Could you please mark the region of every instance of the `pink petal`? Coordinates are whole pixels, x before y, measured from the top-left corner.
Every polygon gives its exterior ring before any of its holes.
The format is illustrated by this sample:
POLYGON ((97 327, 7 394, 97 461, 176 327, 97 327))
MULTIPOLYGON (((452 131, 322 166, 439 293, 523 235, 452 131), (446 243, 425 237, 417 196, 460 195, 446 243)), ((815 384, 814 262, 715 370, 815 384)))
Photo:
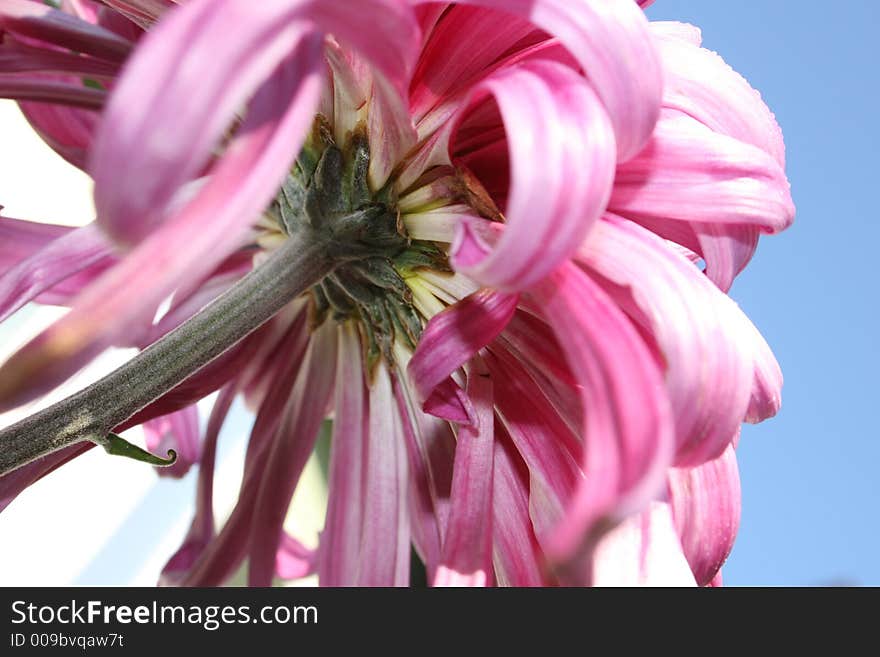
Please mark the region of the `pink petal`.
POLYGON ((525 367, 510 354, 493 345, 484 358, 495 382, 495 404, 498 417, 529 471, 529 510, 535 533, 542 546, 553 549, 552 538, 583 477, 578 462, 583 447, 574 432, 563 420, 539 386, 527 373, 525 367))
POLYGON ((335 327, 327 327, 314 333, 303 363, 271 445, 266 456, 267 461, 252 510, 252 530, 250 540, 248 581, 251 586, 269 586, 275 571, 276 557, 282 534, 283 525, 293 493, 313 448, 333 390, 337 344, 335 327))
POLYGON ((577 430, 582 425, 580 402, 577 380, 568 367, 564 353, 557 341, 552 328, 537 317, 520 308, 497 341, 513 356, 540 388, 552 405, 569 426, 577 430))
POLYGON ((679 242, 700 253, 707 263, 707 272, 722 289, 727 289, 732 278, 746 263, 754 248, 757 232, 774 233, 785 229, 793 221, 794 209, 784 171, 772 157, 756 147, 712 131, 697 121, 678 112, 665 111, 647 148, 634 159, 618 168, 609 210, 644 224, 662 236, 676 240, 679 236, 675 231, 691 232, 693 242, 679 242), (685 222, 691 225, 678 227, 674 225, 685 222))
POLYGON ((428 4, 420 4, 415 7, 414 11, 424 39, 426 41, 439 20, 451 5, 444 2, 433 2, 428 4))
POLYGON ((373 189, 380 189, 385 186, 392 172, 416 143, 417 135, 412 123, 406 101, 380 76, 376 76, 373 81, 369 112, 370 158, 369 183, 373 189))
POLYGON ((364 513, 357 586, 406 586, 409 582, 410 556, 410 537, 407 502, 409 491, 408 487, 406 446, 400 417, 395 407, 390 374, 384 361, 379 361, 369 389, 369 404, 368 433, 362 450, 365 458, 364 469, 362 509, 364 513))
POLYGON ((523 38, 537 29, 531 23, 518 17, 513 17, 494 11, 474 7, 452 6, 434 28, 422 51, 410 88, 410 111, 417 122, 438 103, 468 87, 477 79, 483 76, 485 70, 523 38))
POLYGON ((734 447, 730 444, 726 451, 718 458, 695 468, 672 468, 669 472, 669 493, 675 521, 685 555, 698 585, 703 586, 709 585, 730 553, 739 527, 741 508, 741 495, 739 475, 734 447))
POLYGON ((652 502, 646 510, 628 519, 607 534, 597 546, 591 582, 598 586, 694 586, 695 582, 679 542, 669 505, 662 502, 652 502))
POLYGON ((756 146, 772 156, 781 167, 785 167, 785 151, 782 133, 772 113, 757 92, 717 54, 676 37, 670 38, 662 27, 658 29, 651 25, 664 66, 664 86, 663 107, 681 111, 715 131, 756 146))
MULTIPOLYGON (((514 68, 501 70, 477 86, 470 96, 457 128, 459 135, 468 134, 468 107, 476 107, 490 96, 495 99, 506 129, 511 181, 506 213, 506 229, 492 252, 478 263, 455 248, 452 255, 456 268, 484 285, 509 290, 523 289, 539 281, 570 255, 605 209, 613 179, 615 157, 611 127, 605 110, 586 82, 568 67, 554 62, 531 61, 514 68), (577 177, 569 174, 574 170, 581 172, 577 177)), ((449 148, 456 150, 452 140, 449 148)))
POLYGON ((492 341, 503 329, 514 313, 518 296, 485 290, 481 290, 439 313, 430 320, 421 337, 415 353, 407 368, 424 410, 440 417, 470 422, 474 420, 473 411, 458 387, 449 377, 478 351, 492 341))
POLYGON ((722 572, 723 571, 719 570, 715 577, 706 585, 706 587, 719 588, 723 587, 723 581, 722 572))
POLYGON ((609 209, 623 214, 688 221, 708 221, 733 224, 752 224, 767 232, 778 232, 790 225, 794 212, 786 177, 778 163, 758 148, 710 130, 696 120, 678 112, 666 111, 663 115, 649 144, 636 158, 618 167, 609 209))
POLYGON ((20 109, 34 129, 52 149, 73 165, 81 169, 85 169, 88 153, 96 127, 99 115, 93 111, 52 104, 29 102, 19 102, 20 109))
POLYGON ((274 137, 265 182, 238 222, 248 224, 278 188, 314 116, 317 99, 317 75, 323 68, 318 55, 322 27, 359 49, 401 91, 416 48, 417 29, 411 11, 402 0, 368 0, 358 9, 371 18, 369 31, 343 5, 317 0, 263 0, 256 12, 252 3, 241 0, 193 0, 161 21, 143 40, 115 91, 96 143, 92 169, 96 182, 96 203, 101 221, 118 240, 131 244, 144 238, 165 216, 168 205, 179 188, 201 172, 213 155, 215 145, 236 117, 237 112, 282 61, 293 75, 289 98, 274 98, 275 111, 263 118, 274 121, 286 111, 296 116, 295 124, 274 137), (299 111, 285 110, 292 103, 299 111))
POLYGON ((0 98, 6 98, 25 101, 56 103, 87 110, 98 110, 102 109, 107 98, 107 92, 103 90, 46 78, 42 76, 34 76, 0 75, 0 98))
MULTIPOLYGON (((406 441, 410 486, 409 506, 412 541, 425 566, 428 581, 433 581, 440 562, 441 548, 449 515, 450 498, 452 485, 455 439, 450 423, 420 411, 415 392, 408 378, 402 375, 393 381, 398 411, 403 421, 403 431, 406 441)), ((405 362, 399 362, 400 367, 405 367, 405 362)))
POLYGON ((0 45, 0 72, 5 74, 33 72, 56 73, 66 73, 72 76, 105 78, 115 76, 119 70, 119 63, 79 55, 75 53, 46 47, 38 47, 20 42, 7 35, 0 45))
POLYGON ((0 275, 0 321, 4 320, 27 303, 65 279, 111 256, 112 248, 108 240, 93 223, 59 237, 29 257, 19 262, 0 275))
POLYGON ((100 7, 95 0, 61 0, 60 5, 61 10, 94 24, 98 24, 99 20, 100 7))
POLYGON ((756 225, 734 225, 704 222, 691 222, 691 226, 699 245, 699 252, 706 264, 705 269, 706 276, 723 292, 729 291, 736 277, 750 261, 757 248, 760 232, 756 225))
POLYGON ((380 189, 384 187, 393 171, 416 144, 417 136, 403 89, 404 79, 390 81, 381 72, 342 50, 334 56, 334 48, 328 43, 327 55, 334 74, 334 128, 337 139, 341 144, 347 137, 348 131, 354 129, 356 121, 362 117, 364 103, 368 104, 367 131, 370 147, 369 180, 371 189, 380 189))
POLYGON ((368 432, 367 390, 362 366, 361 343, 355 327, 350 323, 345 323, 339 329, 339 356, 337 363, 333 429, 328 476, 328 505, 321 540, 321 549, 318 571, 321 586, 351 586, 355 584, 359 562, 363 516, 361 504, 363 491, 363 478, 365 459, 364 448, 368 432))
POLYGON ((578 258, 609 283, 603 286, 621 308, 655 340, 665 363, 666 384, 675 417, 678 465, 693 464, 719 457, 744 418, 752 388, 753 371, 751 343, 741 331, 749 323, 737 306, 707 279, 698 268, 651 232, 635 224, 607 214, 581 248, 578 258))
POLYGON ((177 0, 100 0, 103 4, 114 9, 145 29, 152 25, 163 13, 176 4, 177 0))
POLYGON ((661 37, 665 39, 678 39, 697 47, 701 46, 702 40, 702 34, 700 28, 688 23, 673 21, 651 21, 649 25, 652 34, 656 37, 661 37))
MULTIPOLYGON (((151 318, 161 302, 184 280, 206 275, 218 265, 239 242, 246 227, 243 217, 249 221, 267 202, 275 190, 275 179, 280 180, 279 164, 293 157, 288 151, 307 121, 311 121, 309 103, 290 102, 292 95, 303 93, 306 98, 318 96, 318 78, 306 71, 307 81, 303 84, 295 55, 274 76, 254 101, 233 149, 236 154, 225 159, 194 201, 170 224, 162 227, 78 298, 71 312, 16 354, 4 367, 0 396, 7 405, 22 403, 43 393, 77 370, 122 335, 151 318), (279 107, 289 109, 289 113, 276 122, 279 107), (273 123, 274 129, 258 128, 273 123)), ((311 53, 317 63, 317 51, 306 50, 305 57, 311 53)))
POLYGON ((19 263, 47 246, 55 240, 75 230, 71 227, 37 222, 32 222, 0 216, 0 273, 4 274, 10 269, 19 263))
POLYGON ((196 512, 184 542, 163 568, 159 581, 160 585, 180 585, 214 536, 213 489, 217 443, 220 431, 234 399, 238 392, 237 384, 232 383, 222 390, 212 409, 206 429, 204 447, 200 460, 196 502, 196 512))
POLYGON ((451 510, 443 543, 441 562, 433 582, 435 586, 488 586, 493 578, 492 557, 492 506, 494 434, 493 383, 487 372, 483 373, 481 364, 472 364, 468 369, 467 393, 475 410, 476 422, 473 426, 463 426, 458 431, 450 506, 451 510))
POLYGON ((572 264, 565 264, 536 291, 535 301, 543 306, 547 320, 556 332, 572 370, 581 382, 584 414, 582 469, 586 477, 581 483, 566 519, 560 526, 550 554, 559 559, 591 545, 605 518, 613 523, 642 508, 659 490, 673 454, 674 440, 671 411, 660 373, 651 353, 629 321, 601 288, 572 264))
POLYGON ((193 405, 179 411, 154 419, 144 423, 145 441, 148 450, 158 455, 165 456, 169 450, 174 450, 177 455, 177 459, 172 467, 156 468, 157 474, 177 478, 183 477, 194 463, 198 462, 201 450, 201 445, 197 407, 193 405))
MULTIPOLYGON (((187 586, 218 586, 231 576, 248 554, 253 527, 253 515, 257 497, 263 485, 263 477, 268 465, 268 456, 281 423, 282 413, 291 396, 291 391, 297 379, 309 341, 309 334, 305 326, 305 318, 301 317, 302 321, 294 321, 289 332, 274 354, 280 367, 271 374, 269 391, 261 405, 251 432, 245 457, 244 474, 235 507, 217 537, 208 544, 182 583, 187 586)), ((276 557, 272 548, 270 560, 276 557)))
MULTIPOLYGON (((241 108, 291 52, 301 49, 301 59, 285 64, 292 75, 287 100, 260 118, 276 128, 285 112, 297 118, 284 132, 295 139, 282 151, 274 146, 272 174, 253 207, 238 223, 250 222, 280 185, 280 179, 295 154, 312 116, 317 98, 318 39, 303 22, 290 22, 291 3, 263 2, 259 13, 238 0, 195 1, 172 13, 146 35, 118 83, 96 139, 91 166, 95 184, 95 199, 100 223, 120 242, 132 244, 142 240, 164 219, 170 202, 181 186, 199 174, 212 157, 215 145, 241 108), (300 112, 290 112, 286 104, 302 105, 300 112)), ((227 157, 234 161, 243 156, 233 144, 227 157)), ((252 130, 263 122, 252 122, 252 130)), ((209 195, 206 188, 200 198, 209 195)))
POLYGON ((350 131, 354 130, 358 121, 363 118, 359 110, 363 110, 364 105, 368 100, 372 79, 372 75, 366 62, 341 46, 332 39, 328 39, 324 46, 325 57, 332 73, 332 114, 328 113, 328 118, 332 118, 333 135, 337 143, 344 144, 350 131))
MULTIPOLYGON (((479 71, 467 80, 454 79, 455 87, 418 121, 418 132, 423 141, 436 133, 443 133, 449 122, 459 110, 462 103, 473 86, 500 70, 515 67, 528 60, 544 60, 555 61, 577 70, 578 63, 557 39, 547 38, 542 31, 535 29, 531 34, 516 44, 501 57, 479 71), (460 82, 467 82, 466 86, 460 82)), ((492 122, 479 131, 479 138, 489 141, 484 146, 488 148, 495 133, 504 133, 500 115, 495 114, 492 122)), ((413 173, 404 168, 402 176, 403 181, 402 188, 408 187, 408 181, 414 180, 413 173)), ((466 157, 458 150, 452 154, 470 167, 473 155, 466 157)), ((502 177, 508 176, 504 165, 496 174, 502 177)), ((505 158, 507 154, 506 143, 500 142, 501 150, 505 158)), ((507 195, 497 195, 493 193, 493 197, 501 204, 500 198, 507 195)), ((485 184, 486 172, 481 171, 481 181, 485 184)), ((441 65, 441 70, 446 71, 446 67, 441 65)), ((471 118, 469 125, 474 124, 471 118)))
POLYGON ((528 473, 512 447, 506 441, 496 440, 493 464, 493 500, 492 509, 494 569, 498 585, 504 586, 523 586, 535 587, 545 585, 540 548, 529 517, 529 478, 528 473))
POLYGON ((749 321, 743 330, 747 334, 742 338, 749 341, 752 350, 754 367, 754 376, 752 390, 747 411, 744 420, 750 423, 757 423, 775 415, 781 407, 781 390, 783 382, 783 375, 780 367, 768 344, 755 326, 749 321))
POLYGON ((293 580, 308 576, 315 571, 318 557, 316 551, 308 548, 286 532, 282 532, 281 540, 276 557, 275 573, 280 579, 293 580))
POLYGON ((48 6, 44 3, 27 0, 4 0, 0 10, 0 29, 7 30, 15 34, 41 40, 54 45, 114 62, 123 62, 131 50, 132 43, 105 29, 48 6))
POLYGON ((559 39, 577 59, 603 103, 613 126, 619 160, 623 161, 635 155, 647 141, 657 119, 662 88, 662 77, 659 58, 653 46, 646 18, 632 0, 585 0, 578 2, 567 0, 467 0, 461 3, 494 8, 521 16, 559 39))

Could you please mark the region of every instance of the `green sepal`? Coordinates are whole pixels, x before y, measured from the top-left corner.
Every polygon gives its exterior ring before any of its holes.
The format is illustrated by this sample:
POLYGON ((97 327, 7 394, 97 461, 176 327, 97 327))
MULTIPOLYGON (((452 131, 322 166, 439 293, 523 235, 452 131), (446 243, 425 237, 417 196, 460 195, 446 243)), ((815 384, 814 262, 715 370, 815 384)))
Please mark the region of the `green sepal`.
POLYGON ((119 435, 110 432, 105 439, 99 442, 108 454, 112 455, 125 457, 159 467, 168 467, 173 465, 177 459, 177 454, 174 450, 168 449, 168 458, 164 459, 149 452, 127 441, 119 435))

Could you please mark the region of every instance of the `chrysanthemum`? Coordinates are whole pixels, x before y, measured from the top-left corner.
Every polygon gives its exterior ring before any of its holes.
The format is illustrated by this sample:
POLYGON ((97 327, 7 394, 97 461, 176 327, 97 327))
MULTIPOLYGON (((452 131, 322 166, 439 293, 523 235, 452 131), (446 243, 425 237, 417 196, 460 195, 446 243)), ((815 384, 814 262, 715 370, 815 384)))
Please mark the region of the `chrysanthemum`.
POLYGON ((4 500, 95 442, 116 449, 112 431, 147 421, 151 449, 178 444, 178 470, 200 461, 198 511, 185 543, 164 569, 165 582, 220 584, 246 559, 252 585, 316 571, 322 584, 406 585, 413 546, 434 584, 717 583, 738 525, 739 487, 734 448, 741 422, 762 420, 778 411, 781 374, 762 337, 725 293, 754 252, 759 235, 785 229, 793 217, 780 130, 758 94, 715 54, 701 48, 699 30, 683 24, 649 23, 633 0, 479 0, 457 4, 380 0, 190 0, 163 14, 172 2, 106 1, 122 15, 83 1, 68 3, 80 20, 26 0, 10 0, 0 8, 4 33, 0 93, 60 105, 26 104, 35 127, 69 160, 87 165, 96 182, 97 225, 70 232, 2 218, 0 317, 31 300, 69 301, 72 311, 0 368, 0 409, 23 403, 52 388, 113 343, 151 347, 95 387, 1 433, 7 467, 42 457, 0 479, 4 500), (317 553, 307 550, 281 527, 292 495, 324 419, 333 419, 327 518, 317 553), (212 514, 212 472, 218 432, 234 396, 244 394, 256 413, 237 505, 218 532, 212 514), (220 389, 202 447, 193 436, 193 403, 220 389))

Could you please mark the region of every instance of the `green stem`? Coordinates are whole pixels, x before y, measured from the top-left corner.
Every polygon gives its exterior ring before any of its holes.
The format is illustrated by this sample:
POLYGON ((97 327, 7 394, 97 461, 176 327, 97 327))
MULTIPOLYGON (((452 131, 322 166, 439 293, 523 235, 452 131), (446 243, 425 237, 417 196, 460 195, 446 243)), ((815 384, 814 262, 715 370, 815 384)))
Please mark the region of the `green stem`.
MULTIPOLYGON (((111 453, 120 453, 144 460, 152 456, 110 436, 113 429, 224 352, 260 326, 289 302, 317 283, 334 268, 334 262, 328 254, 328 243, 311 230, 293 234, 262 264, 190 319, 141 352, 121 367, 87 388, 0 431, 0 476, 50 453, 79 442, 91 441, 101 445, 111 453)), ((169 464, 156 457, 156 464, 169 464)))

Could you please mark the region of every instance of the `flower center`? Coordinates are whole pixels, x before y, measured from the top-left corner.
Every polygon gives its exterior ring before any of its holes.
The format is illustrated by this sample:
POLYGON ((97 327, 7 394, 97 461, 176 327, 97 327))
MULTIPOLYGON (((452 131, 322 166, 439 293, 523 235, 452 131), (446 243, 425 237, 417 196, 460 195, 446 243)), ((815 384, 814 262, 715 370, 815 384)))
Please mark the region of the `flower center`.
POLYGON ((392 364, 394 342, 399 341, 414 350, 422 331, 423 319, 413 304, 413 294, 406 280, 424 268, 445 272, 450 271, 446 252, 433 243, 410 238, 401 220, 392 183, 376 191, 371 190, 368 181, 370 154, 365 125, 361 123, 349 133, 344 144, 337 144, 325 119, 318 115, 311 134, 268 213, 273 223, 288 236, 304 231, 317 232, 338 266, 309 291, 312 329, 330 319, 340 322, 354 319, 360 330, 368 371, 382 357, 392 364))

